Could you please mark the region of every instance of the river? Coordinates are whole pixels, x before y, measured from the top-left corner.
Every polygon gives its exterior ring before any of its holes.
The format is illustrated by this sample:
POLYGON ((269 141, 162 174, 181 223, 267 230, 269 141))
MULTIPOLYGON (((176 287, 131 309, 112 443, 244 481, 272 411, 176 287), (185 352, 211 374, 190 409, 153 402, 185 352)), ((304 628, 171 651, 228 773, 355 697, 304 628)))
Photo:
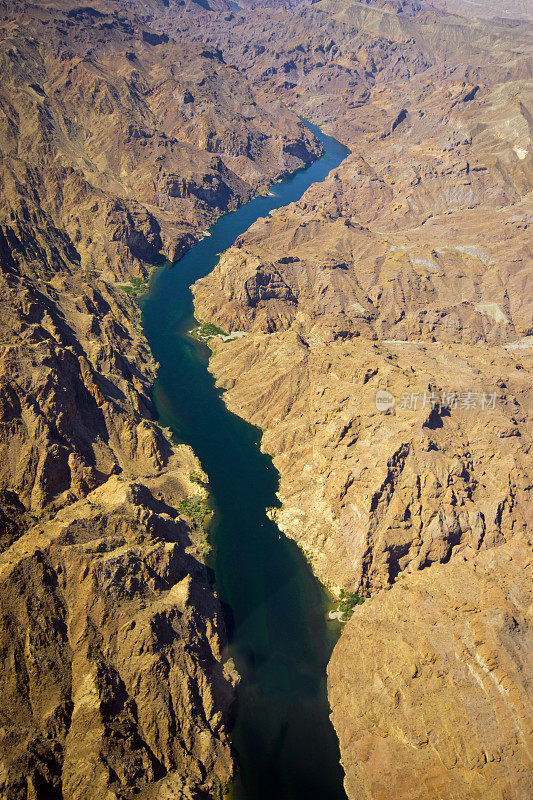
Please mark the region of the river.
POLYGON ((177 438, 192 447, 208 476, 217 520, 211 535, 216 593, 229 610, 230 645, 229 650, 242 677, 232 739, 240 771, 231 796, 236 800, 345 800, 337 739, 330 722, 326 688, 326 665, 339 632, 338 623, 326 621, 327 597, 297 547, 266 517, 265 509, 278 505, 276 494, 278 476, 269 457, 260 451, 260 432, 227 410, 207 368, 209 350, 186 334, 194 324, 191 285, 212 270, 222 252, 259 217, 298 199, 311 184, 321 180, 348 155, 345 147, 309 123, 309 127, 324 144, 325 156, 307 168, 298 171, 273 187, 274 196, 256 198, 232 214, 220 218, 210 230, 211 235, 195 245, 175 266, 158 270, 143 304, 143 327, 150 346, 160 366, 153 392, 160 423, 171 428, 177 438))

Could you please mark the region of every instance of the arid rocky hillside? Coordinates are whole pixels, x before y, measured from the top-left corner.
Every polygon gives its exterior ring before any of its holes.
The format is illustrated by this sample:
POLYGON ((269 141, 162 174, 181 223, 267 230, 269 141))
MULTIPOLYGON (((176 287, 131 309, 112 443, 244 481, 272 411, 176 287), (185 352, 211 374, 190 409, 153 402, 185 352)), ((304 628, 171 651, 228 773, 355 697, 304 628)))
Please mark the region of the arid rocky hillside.
MULTIPOLYGON (((219 609, 194 548, 194 535, 175 510, 153 494, 157 481, 140 482, 113 476, 98 488, 54 514, 30 525, 0 556, 0 608, 3 675, 0 685, 1 751, 0 793, 4 798, 190 798, 214 794, 231 778, 233 767, 226 729, 236 675, 220 662, 225 633, 219 609)), ((187 477, 182 475, 182 492, 187 490, 187 477)))
POLYGON ((511 20, 522 19, 533 21, 533 10, 528 0, 507 0, 503 4, 497 0, 432 0, 432 5, 448 12, 468 17, 496 19, 507 19, 511 20))
POLYGON ((136 261, 146 261, 164 252, 172 261, 221 213, 232 209, 269 185, 271 180, 314 159, 318 151, 308 131, 277 103, 267 111, 260 106, 243 76, 225 64, 217 48, 173 43, 167 36, 149 30, 138 17, 125 15, 124 3, 100 2, 87 7, 66 0, 35 5, 4 2, 2 38, 4 191, 5 215, 18 213, 17 204, 39 201, 40 211, 70 238, 83 267, 92 267, 112 275, 136 261))
POLYGON ((531 431, 533 314, 531 229, 533 169, 531 73, 533 42, 530 24, 451 16, 424 3, 353 3, 324 0, 290 9, 267 7, 252 48, 243 34, 252 19, 244 10, 231 31, 203 33, 230 58, 245 59, 256 84, 289 102, 351 147, 351 153, 324 183, 311 187, 300 201, 255 224, 221 258, 216 270, 195 286, 198 315, 228 331, 248 334, 234 341, 214 341, 211 367, 231 409, 263 428, 263 444, 280 472, 278 524, 303 547, 319 577, 336 591, 349 590, 371 599, 356 608, 335 650, 329 672, 329 691, 350 798, 526 798, 532 793, 531 618, 528 598, 532 562, 531 431))
POLYGON ((157 369, 140 330, 140 313, 132 295, 156 258, 176 259, 219 214, 231 210, 284 174, 317 157, 319 145, 294 115, 269 100, 263 108, 243 75, 225 63, 217 48, 179 44, 148 27, 127 2, 1 2, 0 6, 0 285, 0 648, 4 658, 0 690, 0 797, 10 800, 212 797, 232 778, 233 758, 226 731, 236 676, 222 661, 224 625, 203 564, 205 531, 177 509, 187 496, 204 498, 206 491, 190 478, 202 471, 191 451, 174 445, 152 420, 151 388, 157 369))
POLYGON ((329 694, 350 800, 479 800, 528 800, 532 790, 531 629, 531 425, 533 104, 531 91, 533 29, 517 0, 494 19, 497 3, 485 2, 481 20, 463 0, 336 0, 227 3, 223 0, 41 0, 35 3, 0 0, 0 282, 0 646, 5 664, 0 682, 0 795, 8 800, 213 798, 234 772, 227 730, 236 675, 220 656, 226 633, 202 561, 206 541, 201 527, 178 512, 184 498, 206 494, 190 475, 202 471, 190 449, 174 446, 152 419, 150 389, 157 369, 141 332, 133 279, 146 279, 156 258, 177 259, 213 220, 321 153, 319 145, 293 112, 308 117, 349 146, 351 153, 338 169, 294 204, 257 223, 224 254, 214 272, 196 286, 198 317, 247 335, 234 341, 215 340, 211 365, 231 409, 264 428, 263 444, 280 472, 278 524, 301 546, 322 582, 366 597, 344 629, 329 668, 329 694))
POLYGON ((328 669, 333 720, 341 741, 349 797, 390 798, 392 786, 396 797, 420 798, 527 798, 531 792, 531 581, 523 579, 531 569, 531 545, 519 533, 506 543, 480 551, 455 554, 448 564, 432 566, 395 583, 390 590, 378 594, 361 614, 355 614, 341 637, 328 669))

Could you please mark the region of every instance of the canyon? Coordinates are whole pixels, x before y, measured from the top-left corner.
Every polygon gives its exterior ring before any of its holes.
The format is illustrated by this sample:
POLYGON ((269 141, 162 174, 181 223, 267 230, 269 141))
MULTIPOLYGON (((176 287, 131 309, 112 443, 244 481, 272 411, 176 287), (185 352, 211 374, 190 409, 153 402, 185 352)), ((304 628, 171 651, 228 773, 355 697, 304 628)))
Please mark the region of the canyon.
POLYGON ((532 341, 531 242, 531 26, 452 17, 420 4, 321 2, 299 8, 275 40, 268 33, 285 10, 269 9, 262 29, 254 18, 254 49, 243 34, 214 32, 205 38, 246 63, 257 85, 275 93, 349 146, 352 154, 322 183, 310 187, 301 200, 254 224, 195 287, 197 315, 227 331, 247 334, 234 341, 213 340, 210 367, 230 409, 263 429, 262 445, 280 472, 278 526, 304 550, 316 574, 334 593, 353 592, 367 600, 353 610, 328 668, 328 689, 350 798, 510 797, 526 798, 531 790, 531 349, 532 341))
POLYGON ((0 687, 1 747, 0 796, 7 798, 195 797, 215 795, 232 777, 234 765, 227 729, 237 676, 229 663, 221 663, 226 627, 205 566, 205 530, 179 508, 187 497, 206 503, 201 467, 189 447, 175 445, 154 420, 150 389, 158 369, 140 328, 140 313, 131 290, 147 279, 157 259, 174 260, 195 242, 218 215, 238 206, 282 176, 319 156, 319 145, 300 122, 277 105, 262 109, 248 84, 212 47, 182 46, 147 28, 124 3, 2 3, 1 106, 2 190, 0 214, 1 317, 0 394, 1 416, 1 646, 4 668, 0 687))
POLYGON ((300 546, 315 574, 336 598, 346 591, 364 599, 345 624, 328 668, 328 691, 349 800, 473 798, 525 800, 532 793, 531 424, 533 157, 533 22, 526 3, 482 3, 400 0, 289 2, 46 0, 36 3, 1 0, 1 41, 0 358, 0 643, 5 667, 0 685, 0 796, 8 798, 217 798, 236 771, 229 735, 238 674, 224 655, 228 632, 205 563, 205 529, 185 511, 187 498, 206 503, 205 476, 194 452, 157 425, 150 391, 158 370, 143 333, 136 297, 158 264, 177 261, 214 221, 322 155, 322 146, 298 117, 309 118, 351 150, 343 162, 295 202, 259 219, 222 254, 215 270, 194 285, 196 316, 235 336, 213 336, 209 364, 228 409, 262 429, 261 445, 279 471, 279 507, 270 512, 279 529, 300 546))

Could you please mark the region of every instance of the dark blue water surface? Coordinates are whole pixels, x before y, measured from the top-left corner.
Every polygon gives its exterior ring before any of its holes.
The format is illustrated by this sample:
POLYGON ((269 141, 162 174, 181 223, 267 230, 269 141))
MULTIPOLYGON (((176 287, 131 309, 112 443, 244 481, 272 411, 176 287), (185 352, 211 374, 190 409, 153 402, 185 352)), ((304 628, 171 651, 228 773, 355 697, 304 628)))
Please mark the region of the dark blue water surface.
POLYGON ((274 197, 258 197, 234 213, 224 216, 210 229, 211 235, 192 248, 174 267, 158 270, 143 306, 144 331, 160 367, 153 394, 161 423, 193 448, 209 478, 217 522, 212 532, 213 566, 217 594, 230 611, 230 652, 242 677, 232 738, 240 773, 233 790, 234 800, 345 800, 337 740, 330 722, 325 681, 326 666, 339 629, 325 620, 326 596, 296 546, 284 537, 266 515, 265 508, 277 505, 278 476, 269 457, 260 452, 260 432, 227 410, 207 368, 208 349, 186 336, 193 324, 192 283, 212 271, 221 253, 260 216, 300 198, 311 183, 321 180, 346 157, 347 149, 335 140, 322 134, 313 124, 308 126, 324 145, 325 155, 311 166, 297 172, 273 187, 274 197))

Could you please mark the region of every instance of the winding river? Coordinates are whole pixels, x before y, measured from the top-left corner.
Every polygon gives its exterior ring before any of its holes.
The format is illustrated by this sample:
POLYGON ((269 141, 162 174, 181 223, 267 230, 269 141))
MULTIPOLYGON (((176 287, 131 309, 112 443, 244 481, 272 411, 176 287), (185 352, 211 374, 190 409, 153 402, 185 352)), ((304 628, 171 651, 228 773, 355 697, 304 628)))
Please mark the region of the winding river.
POLYGON ((242 677, 232 738, 240 768, 232 796, 238 800, 345 800, 337 739, 330 722, 326 690, 326 665, 339 632, 337 623, 326 622, 327 598, 295 544, 284 537, 266 515, 266 508, 278 505, 276 494, 278 477, 270 458, 260 452, 260 432, 227 410, 207 368, 208 349, 186 335, 193 325, 193 306, 190 286, 213 269, 220 254, 259 217, 300 198, 309 185, 322 179, 347 156, 347 148, 309 124, 326 149, 322 159, 273 186, 274 196, 256 198, 237 211, 219 219, 206 238, 193 247, 172 269, 162 268, 155 275, 143 306, 143 328, 160 369, 153 393, 161 423, 173 430, 177 438, 192 447, 208 476, 217 519, 211 537, 214 548, 212 564, 218 596, 230 611, 230 652, 242 677))

